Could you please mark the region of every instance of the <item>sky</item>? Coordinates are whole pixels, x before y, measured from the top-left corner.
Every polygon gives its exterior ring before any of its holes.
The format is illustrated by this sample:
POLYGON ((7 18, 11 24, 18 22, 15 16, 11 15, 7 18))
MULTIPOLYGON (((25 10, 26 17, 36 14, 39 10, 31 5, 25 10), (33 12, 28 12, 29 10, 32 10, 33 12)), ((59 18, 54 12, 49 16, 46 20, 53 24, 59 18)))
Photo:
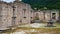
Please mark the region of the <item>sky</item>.
MULTIPOLYGON (((2 0, 6 2, 12 2, 16 0, 14 0, 2 0)), ((20 0, 20 1, 21 1, 22 0, 20 0)))
POLYGON ((6 2, 11 2, 15 0, 2 0, 6 2))

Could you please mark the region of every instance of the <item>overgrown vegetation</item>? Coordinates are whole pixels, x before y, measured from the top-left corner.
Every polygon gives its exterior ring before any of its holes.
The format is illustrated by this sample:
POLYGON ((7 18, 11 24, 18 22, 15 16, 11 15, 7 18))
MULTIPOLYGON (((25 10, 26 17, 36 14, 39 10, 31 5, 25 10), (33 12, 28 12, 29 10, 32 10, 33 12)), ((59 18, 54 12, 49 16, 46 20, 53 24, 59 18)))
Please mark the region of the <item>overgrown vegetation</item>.
POLYGON ((21 0, 25 3, 26 3, 30 4, 33 9, 35 8, 40 9, 44 8, 42 7, 47 7, 49 9, 59 9, 60 11, 60 0, 21 0))

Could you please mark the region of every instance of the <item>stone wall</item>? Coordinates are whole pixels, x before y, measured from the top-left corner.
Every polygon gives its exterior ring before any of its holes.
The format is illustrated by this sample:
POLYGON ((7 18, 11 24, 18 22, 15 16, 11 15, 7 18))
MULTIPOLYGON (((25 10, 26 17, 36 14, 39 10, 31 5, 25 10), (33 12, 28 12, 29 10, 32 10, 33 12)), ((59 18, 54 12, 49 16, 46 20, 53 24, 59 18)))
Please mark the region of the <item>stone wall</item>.
POLYGON ((13 3, 6 3, 4 2, 0 3, 0 8, 3 8, 2 9, 1 11, 0 9, 1 14, 0 12, 0 16, 2 15, 2 17, 0 17, 0 22, 1 26, 2 27, 6 27, 16 25, 23 24, 27 23, 25 24, 29 24, 31 19, 30 18, 32 13, 31 12, 32 10, 30 5, 28 4, 26 4, 22 2, 18 2, 14 1, 13 3), (13 18, 12 20, 13 15, 13 11, 14 11, 14 15, 16 18, 15 19, 15 23, 13 23, 13 18), (14 5, 15 8, 13 8, 14 5), (3 7, 1 7, 1 6, 2 6, 3 7))
POLYGON ((47 21, 51 19, 52 19, 53 16, 52 15, 53 13, 57 14, 55 16, 56 19, 53 19, 57 21, 59 16, 59 10, 41 10, 34 13, 35 17, 37 13, 39 15, 37 15, 40 21, 41 20, 48 22, 47 21))
POLYGON ((26 4, 22 2, 13 1, 15 2, 11 3, 13 2, 9 3, 4 2, 0 3, 0 26, 2 27, 6 27, 15 25, 24 24, 30 24, 32 20, 34 20, 35 17, 38 16, 39 20, 46 21, 50 20, 51 17, 52 19, 52 13, 56 13, 56 20, 58 20, 59 13, 58 15, 59 11, 58 10, 42 10, 35 12, 31 7, 29 4, 26 4), (13 24, 13 18, 12 20, 13 14, 13 10, 14 12, 14 17, 17 17, 14 19, 15 21, 13 24), (51 13, 49 12, 51 11, 51 13), (44 13, 45 11, 45 15, 44 13), (13 6, 14 6, 14 7, 13 8, 13 6), (37 14, 39 15, 36 15, 37 14))

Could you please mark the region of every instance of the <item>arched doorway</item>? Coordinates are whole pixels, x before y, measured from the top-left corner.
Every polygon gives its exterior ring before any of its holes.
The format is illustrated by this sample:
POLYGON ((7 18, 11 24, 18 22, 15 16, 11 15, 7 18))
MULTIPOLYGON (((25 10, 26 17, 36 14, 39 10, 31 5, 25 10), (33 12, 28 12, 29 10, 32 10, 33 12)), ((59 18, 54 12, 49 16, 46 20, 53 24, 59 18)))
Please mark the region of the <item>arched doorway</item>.
POLYGON ((39 13, 36 13, 33 19, 32 21, 31 19, 31 23, 40 23, 41 22, 39 18, 39 13))

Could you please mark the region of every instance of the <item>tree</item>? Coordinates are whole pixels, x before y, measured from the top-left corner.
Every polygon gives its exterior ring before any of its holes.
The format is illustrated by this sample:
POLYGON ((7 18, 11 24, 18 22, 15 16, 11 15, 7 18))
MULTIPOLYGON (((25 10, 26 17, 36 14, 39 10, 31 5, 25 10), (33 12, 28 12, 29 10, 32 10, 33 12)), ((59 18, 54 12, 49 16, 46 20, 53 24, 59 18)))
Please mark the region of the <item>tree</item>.
POLYGON ((33 9, 36 8, 40 9, 44 7, 47 7, 49 9, 59 9, 60 11, 60 0, 22 0, 22 2, 30 4, 33 9))

